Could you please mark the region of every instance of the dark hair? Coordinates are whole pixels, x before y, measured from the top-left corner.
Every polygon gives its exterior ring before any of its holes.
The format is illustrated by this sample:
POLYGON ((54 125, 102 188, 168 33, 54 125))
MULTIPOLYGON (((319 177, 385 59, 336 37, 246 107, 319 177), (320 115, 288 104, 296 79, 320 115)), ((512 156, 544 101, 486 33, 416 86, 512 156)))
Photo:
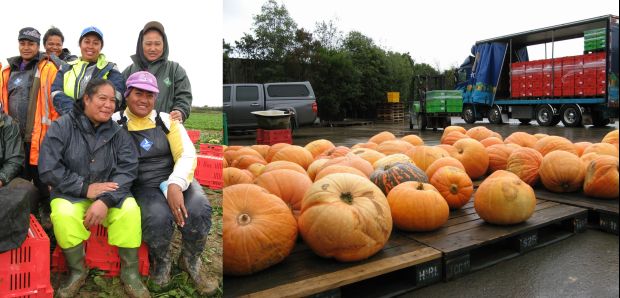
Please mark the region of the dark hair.
POLYGON ((43 37, 43 42, 44 46, 47 40, 50 36, 58 36, 60 37, 62 42, 64 43, 64 37, 63 33, 59 29, 55 27, 51 27, 51 28, 47 30, 43 37))
POLYGON ((84 95, 83 97, 87 96, 91 98, 95 95, 101 86, 108 85, 112 87, 114 91, 114 93, 116 93, 116 89, 114 85, 113 85, 111 81, 99 78, 94 78, 89 81, 85 89, 84 95))

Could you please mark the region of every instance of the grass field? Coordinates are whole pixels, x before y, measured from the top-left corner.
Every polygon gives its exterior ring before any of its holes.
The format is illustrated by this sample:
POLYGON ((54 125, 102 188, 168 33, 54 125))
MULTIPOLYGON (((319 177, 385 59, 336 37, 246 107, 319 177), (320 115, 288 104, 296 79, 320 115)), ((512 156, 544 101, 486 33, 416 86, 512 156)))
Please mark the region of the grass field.
POLYGON ((221 144, 223 135, 222 134, 223 124, 222 111, 206 111, 204 112, 191 112, 189 119, 184 123, 185 129, 192 129, 201 130, 201 143, 216 143, 221 144))

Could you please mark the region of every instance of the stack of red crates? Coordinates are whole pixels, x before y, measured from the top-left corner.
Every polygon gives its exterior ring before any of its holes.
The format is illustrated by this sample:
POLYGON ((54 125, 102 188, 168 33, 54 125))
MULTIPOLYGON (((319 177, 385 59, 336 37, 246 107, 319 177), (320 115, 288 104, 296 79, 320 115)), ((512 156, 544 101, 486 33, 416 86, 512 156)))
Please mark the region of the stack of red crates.
POLYGON ((223 147, 219 145, 207 144, 200 144, 200 154, 197 159, 197 166, 194 173, 194 177, 201 185, 206 186, 212 189, 221 189, 223 186, 222 172, 223 168, 223 147))
POLYGON ((30 214, 30 226, 25 240, 20 247, 0 254, 0 297, 53 297, 53 289, 50 282, 50 273, 49 269, 50 261, 49 253, 50 247, 50 241, 43 229, 34 216, 30 214))
POLYGON ((573 56, 551 59, 512 63, 511 68, 511 95, 513 98, 542 97, 589 97, 606 94, 606 72, 605 68, 606 56, 606 52, 598 52, 583 55, 573 56))
POLYGON ((200 130, 187 130, 187 132, 189 136, 192 143, 196 144, 200 139, 200 130))
POLYGON ((292 133, 290 129, 269 130, 261 129, 256 129, 256 144, 263 145, 272 145, 278 143, 285 143, 292 144, 292 133))
MULTIPOLYGON (((91 235, 85 243, 85 250, 86 254, 85 261, 88 268, 95 268, 106 272, 106 276, 111 277, 119 275, 121 266, 118 254, 118 247, 109 245, 108 243, 107 230, 104 226, 98 225, 91 231, 91 235)), ((59 245, 56 247, 52 255, 52 271, 57 272, 63 272, 67 271, 67 267, 64 255, 59 245)), ((149 272, 148 248, 143 242, 138 251, 139 263, 139 271, 141 275, 148 276, 149 272)))

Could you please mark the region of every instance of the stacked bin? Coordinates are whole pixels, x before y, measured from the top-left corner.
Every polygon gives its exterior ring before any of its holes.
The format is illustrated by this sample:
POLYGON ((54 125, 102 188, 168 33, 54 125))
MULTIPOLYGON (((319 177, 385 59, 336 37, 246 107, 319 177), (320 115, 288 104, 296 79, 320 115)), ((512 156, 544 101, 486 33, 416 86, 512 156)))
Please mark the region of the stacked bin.
POLYGON ((607 29, 603 28, 596 29, 584 31, 584 52, 596 51, 600 51, 605 49, 606 41, 606 30, 607 29))
POLYGON ((517 62, 512 64, 511 75, 511 95, 513 98, 526 97, 525 89, 526 90, 525 86, 525 82, 526 78, 525 73, 526 62, 517 62))
POLYGON ((197 156, 197 165, 194 174, 194 178, 203 186, 205 186, 211 189, 221 189, 223 186, 222 172, 223 168, 223 147, 219 145, 207 144, 200 144, 200 155, 197 156))
POLYGON ((462 95, 461 91, 457 90, 434 90, 426 93, 426 112, 431 113, 438 113, 443 112, 454 113, 458 113, 462 112, 462 95))

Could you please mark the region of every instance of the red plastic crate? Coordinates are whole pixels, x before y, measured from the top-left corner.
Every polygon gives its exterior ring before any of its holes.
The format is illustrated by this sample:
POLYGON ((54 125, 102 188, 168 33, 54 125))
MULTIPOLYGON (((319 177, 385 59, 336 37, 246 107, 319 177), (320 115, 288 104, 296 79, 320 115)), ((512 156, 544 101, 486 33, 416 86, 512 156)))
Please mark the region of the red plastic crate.
POLYGON ((50 241, 43 229, 34 216, 30 214, 30 226, 25 240, 20 247, 0 254, 0 297, 53 297, 53 289, 50 282, 50 273, 49 269, 50 259, 49 255, 50 245, 50 241))
MULTIPOLYGON (((105 276, 111 277, 119 275, 121 266, 118 254, 118 247, 109 245, 108 243, 107 230, 104 226, 98 225, 91 233, 89 239, 85 241, 85 261, 88 268, 95 268, 106 272, 105 276)), ((57 246, 52 254, 52 271, 57 272, 63 272, 68 271, 65 258, 59 245, 57 246)), ((139 265, 139 271, 142 276, 148 276, 149 270, 148 247, 143 242, 138 251, 139 265)))
POLYGON ((272 130, 256 129, 256 144, 272 145, 278 143, 285 143, 292 144, 292 133, 290 129, 272 130))
POLYGON ((223 157, 218 157, 206 155, 197 155, 197 166, 194 173, 195 178, 201 185, 206 186, 212 189, 221 189, 223 186, 223 179, 222 175, 223 165, 223 157))
POLYGON ((192 143, 196 144, 200 139, 200 130, 187 130, 187 132, 189 136, 192 143))
POLYGON ((205 155, 216 157, 223 157, 223 147, 224 146, 205 143, 204 144, 200 144, 200 154, 205 155))

